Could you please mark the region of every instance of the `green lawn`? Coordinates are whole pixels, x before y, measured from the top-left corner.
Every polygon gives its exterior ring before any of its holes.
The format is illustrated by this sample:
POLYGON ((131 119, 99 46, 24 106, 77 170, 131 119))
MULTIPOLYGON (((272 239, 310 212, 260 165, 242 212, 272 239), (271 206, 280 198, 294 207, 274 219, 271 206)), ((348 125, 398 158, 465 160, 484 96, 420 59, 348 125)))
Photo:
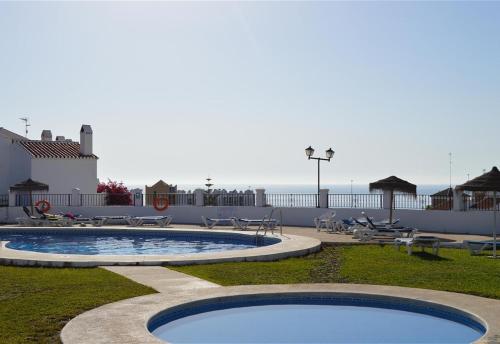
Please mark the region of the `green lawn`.
POLYGON ((352 283, 394 285, 399 286, 423 288, 458 292, 500 299, 500 260, 494 260, 484 256, 470 256, 467 250, 451 249, 440 249, 440 258, 427 253, 416 252, 410 257, 403 248, 400 253, 391 245, 382 246, 374 245, 354 245, 349 246, 326 247, 321 252, 301 258, 293 258, 275 262, 253 262, 200 265, 171 268, 223 285, 310 283, 352 283))
POLYGON ((154 290, 131 281, 123 277, 99 268, 87 269, 79 269, 29 268, 0 266, 0 343, 4 344, 13 343, 58 343, 60 330, 72 318, 85 311, 107 303, 156 292, 154 290))

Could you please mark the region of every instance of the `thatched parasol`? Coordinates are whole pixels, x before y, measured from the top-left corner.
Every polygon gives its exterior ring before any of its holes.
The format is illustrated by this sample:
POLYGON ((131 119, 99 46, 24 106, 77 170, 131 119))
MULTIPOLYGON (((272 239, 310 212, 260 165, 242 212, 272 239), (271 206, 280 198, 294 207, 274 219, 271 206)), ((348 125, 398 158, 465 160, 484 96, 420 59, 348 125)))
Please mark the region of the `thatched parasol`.
POLYGON ((29 192, 30 197, 30 201, 31 211, 33 214, 33 205, 32 192, 35 191, 48 191, 50 187, 46 184, 36 181, 35 181, 30 178, 22 182, 18 183, 13 186, 10 187, 10 191, 25 192, 29 192))
POLYGON ((394 192, 401 192, 415 196, 416 196, 416 192, 417 186, 399 178, 395 176, 391 176, 369 184, 369 188, 370 192, 378 190, 386 191, 390 191, 390 210, 389 223, 392 223, 394 202, 394 192))
POLYGON ((500 172, 498 168, 494 166, 491 171, 484 174, 456 187, 457 190, 464 191, 474 191, 493 192, 493 202, 494 206, 493 217, 493 243, 494 241, 493 250, 493 257, 497 258, 496 251, 496 228, 497 206, 497 192, 500 192, 500 172))

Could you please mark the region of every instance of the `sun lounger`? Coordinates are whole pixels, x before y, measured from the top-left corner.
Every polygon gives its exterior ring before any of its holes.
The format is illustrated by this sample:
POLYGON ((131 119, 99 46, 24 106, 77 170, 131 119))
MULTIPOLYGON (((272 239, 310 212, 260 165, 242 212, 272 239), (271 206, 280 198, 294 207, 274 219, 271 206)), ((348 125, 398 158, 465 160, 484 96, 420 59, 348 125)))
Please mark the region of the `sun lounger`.
MULTIPOLYGON (((493 241, 464 241, 465 246, 468 248, 471 255, 476 255, 481 253, 482 251, 487 250, 493 250, 493 248, 495 244, 493 241)), ((497 251, 500 247, 500 243, 498 241, 496 244, 497 251)))
POLYGON ((406 245, 408 255, 411 255, 413 251, 413 247, 420 246, 423 252, 424 247, 431 247, 433 250, 433 254, 439 255, 440 241, 439 237, 431 236, 415 236, 417 237, 405 238, 397 238, 393 241, 398 251, 401 245, 406 245))
POLYGON ((33 216, 30 211, 26 206, 23 206, 23 210, 26 215, 26 217, 22 217, 16 218, 16 220, 20 226, 39 226, 42 221, 39 217, 33 216))
POLYGON ((166 216, 152 216, 134 217, 130 217, 126 218, 127 221, 130 226, 135 227, 139 227, 145 225, 157 225, 160 227, 167 227, 171 222, 173 218, 170 214, 166 216))
POLYGON ((244 218, 242 219, 236 218, 232 218, 231 220, 235 228, 242 230, 246 230, 249 226, 261 226, 266 229, 271 230, 275 228, 277 224, 277 220, 275 219, 266 219, 268 218, 260 219, 248 219, 244 218))
POLYGON ((92 218, 92 222, 93 220, 95 226, 102 226, 107 224, 110 222, 117 223, 115 222, 122 223, 128 223, 127 219, 131 217, 129 216, 95 216, 93 217, 92 218))
POLYGON ((376 236, 385 236, 397 238, 411 238, 417 233, 417 229, 409 227, 396 226, 392 225, 382 225, 378 224, 368 217, 365 217, 367 225, 363 228, 363 223, 358 220, 354 220, 359 226, 353 230, 354 237, 362 241, 366 241, 371 240, 376 236))
POLYGON ((325 228, 327 232, 329 231, 333 232, 337 230, 337 227, 334 218, 337 214, 333 211, 330 211, 320 216, 313 219, 313 221, 318 232, 323 228, 325 228))
POLYGON ((35 210, 40 216, 37 221, 37 224, 43 226, 72 226, 73 222, 70 218, 59 215, 47 213, 45 213, 37 207, 34 207, 35 210))
POLYGON ((204 216, 201 216, 202 222, 205 227, 210 229, 220 224, 229 224, 229 225, 233 224, 233 218, 208 218, 204 216))

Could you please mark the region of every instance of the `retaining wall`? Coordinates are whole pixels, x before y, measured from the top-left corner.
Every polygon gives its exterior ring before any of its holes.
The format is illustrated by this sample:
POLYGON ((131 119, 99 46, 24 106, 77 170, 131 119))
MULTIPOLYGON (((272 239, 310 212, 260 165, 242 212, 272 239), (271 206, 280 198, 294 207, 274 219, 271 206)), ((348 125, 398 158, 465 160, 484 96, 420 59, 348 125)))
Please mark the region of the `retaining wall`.
MULTIPOLYGON (((147 216, 168 214, 173 216, 173 223, 184 224, 201 224, 201 216, 213 218, 227 218, 233 216, 243 218, 261 218, 270 213, 271 208, 263 207, 223 207, 173 206, 163 212, 159 212, 151 207, 112 206, 104 207, 55 207, 51 209, 51 213, 68 212, 75 214, 80 214, 85 217, 113 215, 147 216)), ((401 225, 415 227, 422 230, 446 233, 481 234, 491 234, 493 227, 493 211, 449 211, 427 210, 396 210, 393 217, 401 219, 401 225)), ((297 208, 282 208, 284 225, 293 226, 313 227, 312 219, 325 213, 329 209, 319 208, 297 208)), ((340 219, 361 216, 362 211, 378 220, 388 218, 388 210, 380 209, 363 209, 339 208, 330 210, 336 211, 336 218, 340 219)), ((20 207, 5 207, 0 209, 0 223, 15 223, 17 217, 26 216, 20 207)), ((275 213, 274 218, 278 218, 280 213, 275 213)))

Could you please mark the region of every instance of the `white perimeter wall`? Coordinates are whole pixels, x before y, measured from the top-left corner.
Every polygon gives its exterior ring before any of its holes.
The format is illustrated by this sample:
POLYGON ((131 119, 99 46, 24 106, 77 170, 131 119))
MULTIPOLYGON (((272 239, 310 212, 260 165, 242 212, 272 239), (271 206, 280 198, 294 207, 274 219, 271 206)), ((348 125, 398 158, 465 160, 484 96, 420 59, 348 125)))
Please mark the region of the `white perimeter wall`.
POLYGON ((31 163, 31 179, 49 184, 49 192, 52 194, 71 194, 73 188, 79 188, 82 194, 95 194, 97 190, 97 159, 33 159, 31 163))
MULTIPOLYGON (((184 206, 170 207, 166 212, 158 212, 150 207, 114 206, 105 207, 55 207, 50 213, 69 212, 87 217, 102 215, 122 215, 139 216, 173 214, 173 223, 186 224, 201 224, 201 216, 216 218, 225 218, 233 216, 244 218, 261 218, 270 212, 271 208, 251 207, 208 207, 184 206)), ((465 212, 441 211, 396 210, 395 217, 401 219, 401 225, 415 227, 424 231, 432 231, 444 233, 483 234, 491 235, 493 226, 493 213, 489 211, 469 211, 465 212)), ((324 213, 328 209, 306 208, 283 208, 283 225, 313 227, 312 219, 324 213)), ((0 222, 14 223, 17 217, 25 216, 21 208, 17 207, 0 208, 0 222)), ((331 209, 336 211, 338 219, 361 216, 362 209, 343 209, 331 209)), ((366 213, 378 220, 388 217, 388 211, 379 209, 366 209, 366 213)))

